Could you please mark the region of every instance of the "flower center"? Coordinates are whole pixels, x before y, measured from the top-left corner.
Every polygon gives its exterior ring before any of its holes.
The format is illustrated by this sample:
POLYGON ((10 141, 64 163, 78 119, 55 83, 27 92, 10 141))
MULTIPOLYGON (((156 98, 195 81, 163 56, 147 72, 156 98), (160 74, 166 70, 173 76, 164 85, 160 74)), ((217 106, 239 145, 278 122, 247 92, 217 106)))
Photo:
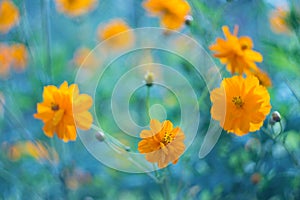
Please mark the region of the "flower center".
POLYGON ((59 109, 59 105, 54 103, 51 103, 51 110, 54 111, 58 111, 59 109))
POLYGON ((242 51, 243 50, 244 50, 248 49, 248 46, 244 44, 241 46, 242 51))
POLYGON ((173 138, 172 139, 172 134, 168 132, 165 132, 165 134, 163 138, 163 143, 166 144, 170 144, 168 143, 172 142, 173 138))
POLYGON ((243 108, 241 107, 245 104, 244 103, 241 98, 240 96, 236 97, 233 97, 232 101, 235 105, 237 108, 243 108))

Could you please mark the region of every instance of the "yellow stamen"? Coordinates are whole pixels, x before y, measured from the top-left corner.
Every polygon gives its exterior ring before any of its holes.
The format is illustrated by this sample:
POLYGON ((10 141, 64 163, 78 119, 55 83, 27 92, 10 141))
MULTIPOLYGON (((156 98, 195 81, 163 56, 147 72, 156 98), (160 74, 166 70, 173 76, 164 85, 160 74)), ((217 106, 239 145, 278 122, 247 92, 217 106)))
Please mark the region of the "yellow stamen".
POLYGON ((168 132, 165 132, 165 134, 163 138, 163 143, 166 144, 170 144, 168 143, 172 142, 173 138, 172 139, 172 134, 168 132))
POLYGON ((54 111, 58 111, 59 109, 59 105, 54 103, 51 103, 51 110, 54 111))
POLYGON ((232 101, 235 105, 237 108, 243 108, 241 107, 245 104, 244 103, 241 98, 240 96, 236 97, 233 97, 232 101))

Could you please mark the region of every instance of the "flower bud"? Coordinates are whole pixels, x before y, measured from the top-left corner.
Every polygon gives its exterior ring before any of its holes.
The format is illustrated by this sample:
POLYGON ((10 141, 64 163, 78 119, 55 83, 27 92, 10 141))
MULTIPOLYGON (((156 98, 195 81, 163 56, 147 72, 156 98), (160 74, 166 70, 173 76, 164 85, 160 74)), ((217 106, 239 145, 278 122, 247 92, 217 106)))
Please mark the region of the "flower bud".
POLYGON ((145 78, 146 85, 149 87, 153 85, 154 75, 153 73, 148 71, 145 76, 144 78, 145 78))
POLYGON ((103 132, 98 131, 96 134, 96 136, 95 136, 97 140, 101 142, 105 140, 105 136, 103 132))
POLYGON ((281 120, 281 116, 279 112, 278 111, 274 111, 271 115, 271 117, 269 121, 269 124, 273 126, 276 122, 280 122, 281 120))
POLYGON ((186 17, 185 15, 185 24, 188 26, 190 26, 193 21, 193 17, 191 15, 187 15, 186 17))
POLYGON ((276 122, 280 122, 281 120, 281 116, 279 112, 278 111, 274 111, 272 114, 272 120, 274 120, 276 122))

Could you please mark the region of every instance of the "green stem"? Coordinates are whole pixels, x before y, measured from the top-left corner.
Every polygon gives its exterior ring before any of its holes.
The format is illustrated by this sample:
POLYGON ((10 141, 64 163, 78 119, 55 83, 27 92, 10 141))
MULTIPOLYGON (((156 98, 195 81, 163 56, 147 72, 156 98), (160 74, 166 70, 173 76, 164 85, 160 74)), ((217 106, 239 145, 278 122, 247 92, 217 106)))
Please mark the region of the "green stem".
POLYGON ((150 102, 150 86, 145 86, 147 87, 146 102, 146 116, 147 122, 149 117, 150 102))
POLYGON ((292 161, 295 165, 295 166, 299 167, 300 166, 299 162, 292 152, 288 149, 286 145, 275 138, 264 128, 260 129, 275 143, 277 143, 284 147, 285 150, 291 159, 292 161))
POLYGON ((167 177, 166 174, 165 174, 160 184, 160 186, 163 197, 164 200, 169 200, 171 199, 169 190, 167 177))
POLYGON ((50 36, 50 25, 49 8, 49 1, 45 0, 47 1, 42 1, 42 8, 43 14, 42 12, 43 17, 42 24, 46 42, 45 41, 46 51, 46 57, 45 66, 47 75, 50 77, 50 81, 51 83, 53 79, 52 75, 52 71, 51 54, 51 48, 50 43, 51 45, 50 36))

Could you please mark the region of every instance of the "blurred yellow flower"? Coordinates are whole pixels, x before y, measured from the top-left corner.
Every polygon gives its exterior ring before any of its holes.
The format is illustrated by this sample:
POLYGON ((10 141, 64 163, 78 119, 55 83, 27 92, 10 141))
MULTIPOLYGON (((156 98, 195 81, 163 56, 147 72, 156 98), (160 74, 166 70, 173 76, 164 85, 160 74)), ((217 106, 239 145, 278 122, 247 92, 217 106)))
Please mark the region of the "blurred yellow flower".
POLYGON ((144 8, 150 13, 155 16, 157 16, 161 18, 161 24, 166 28, 174 30, 177 30, 181 28, 185 22, 185 18, 189 13, 191 9, 190 6, 187 1, 183 0, 170 0, 166 1, 162 0, 145 0, 143 4, 144 8))
POLYGON ((251 74, 251 71, 256 71, 257 69, 255 62, 262 62, 264 57, 258 52, 252 50, 253 44, 251 38, 246 36, 243 36, 239 38, 237 37, 238 27, 239 26, 235 26, 234 32, 235 33, 231 34, 227 26, 222 27, 226 40, 217 37, 216 43, 210 46, 210 50, 217 52, 213 55, 221 60, 219 61, 223 64, 226 64, 227 70, 231 72, 232 74, 237 73, 241 75, 244 73, 251 74))
POLYGON ((277 9, 272 11, 269 18, 270 25, 272 30, 276 33, 283 33, 287 34, 291 33, 291 30, 290 30, 286 20, 287 20, 287 16, 289 13, 288 11, 282 8, 277 8, 277 9))
POLYGON ((96 8, 97 4, 98 4, 98 0, 55 0, 57 10, 60 12, 65 14, 69 16, 70 17, 77 17, 86 14, 96 8))
POLYGON ((0 33, 2 33, 4 34, 10 31, 10 29, 14 27, 19 21, 19 18, 20 16, 18 8, 9 0, 2 0, 4 1, 0 2, 0 33))
POLYGON ((95 67, 99 64, 99 60, 98 59, 90 49, 85 47, 80 47, 82 48, 77 49, 74 54, 73 59, 73 63, 74 63, 76 67, 82 67, 80 66, 84 63, 83 67, 84 66, 91 68, 95 67))
POLYGON ((99 26, 97 32, 98 39, 99 41, 103 41, 108 40, 109 44, 110 47, 114 49, 121 48, 126 48, 133 44, 134 38, 133 32, 130 31, 131 29, 125 21, 121 19, 114 19, 104 26, 100 25, 99 26))
POLYGON ((7 76, 11 66, 15 68, 17 71, 21 71, 26 67, 27 63, 28 55, 26 47, 22 44, 14 44, 10 46, 9 46, 5 44, 0 44, 0 76, 4 77, 7 76))
POLYGON ((28 56, 27 50, 25 46, 26 45, 20 44, 13 44, 11 47, 12 65, 13 65, 15 69, 19 71, 24 69, 25 68, 27 64, 28 56))
POLYGON ((225 78, 222 82, 220 88, 217 88, 212 91, 210 96, 212 103, 211 114, 213 119, 220 121, 220 124, 226 131, 231 132, 239 136, 245 135, 249 132, 258 131, 262 125, 266 117, 269 113, 271 108, 270 101, 270 97, 268 92, 265 87, 259 85, 259 81, 256 77, 252 76, 245 78, 241 76, 234 76, 230 78, 225 78))
POLYGON ((260 69, 256 71, 253 74, 254 76, 258 78, 259 82, 262 86, 268 87, 272 86, 272 82, 268 74, 264 71, 260 69))
POLYGON ((93 119, 92 114, 87 110, 92 106, 93 100, 89 95, 85 94, 79 94, 79 90, 77 85, 73 84, 68 87, 68 83, 66 81, 58 88, 52 85, 44 87, 43 98, 43 102, 37 104, 37 112, 34 117, 43 121, 45 124, 43 128, 45 135, 52 138, 55 132, 59 138, 66 142, 70 140, 76 140, 76 126, 83 130, 88 130, 91 126, 93 119))
POLYGON ((10 160, 12 161, 16 161, 20 159, 21 158, 21 154, 22 152, 19 148, 18 146, 11 146, 8 151, 8 155, 7 155, 10 160))
POLYGON ((10 48, 10 47, 4 44, 0 44, 0 76, 4 77, 8 74, 10 67, 12 59, 10 48))
POLYGON ((138 145, 138 151, 143 154, 147 154, 145 156, 146 160, 152 163, 157 163, 159 168, 163 168, 167 166, 171 162, 174 164, 176 164, 179 158, 183 153, 185 149, 184 139, 185 135, 179 127, 173 128, 173 124, 168 120, 167 120, 162 123, 157 120, 153 119, 150 122, 150 130, 143 130, 140 134, 141 140, 138 145))
POLYGON ((57 152, 52 148, 44 145, 40 142, 38 141, 34 142, 30 141, 21 141, 9 147, 8 152, 8 158, 13 161, 18 161, 21 157, 25 156, 29 156, 39 161, 48 161, 57 164, 59 159, 58 156, 57 152))

